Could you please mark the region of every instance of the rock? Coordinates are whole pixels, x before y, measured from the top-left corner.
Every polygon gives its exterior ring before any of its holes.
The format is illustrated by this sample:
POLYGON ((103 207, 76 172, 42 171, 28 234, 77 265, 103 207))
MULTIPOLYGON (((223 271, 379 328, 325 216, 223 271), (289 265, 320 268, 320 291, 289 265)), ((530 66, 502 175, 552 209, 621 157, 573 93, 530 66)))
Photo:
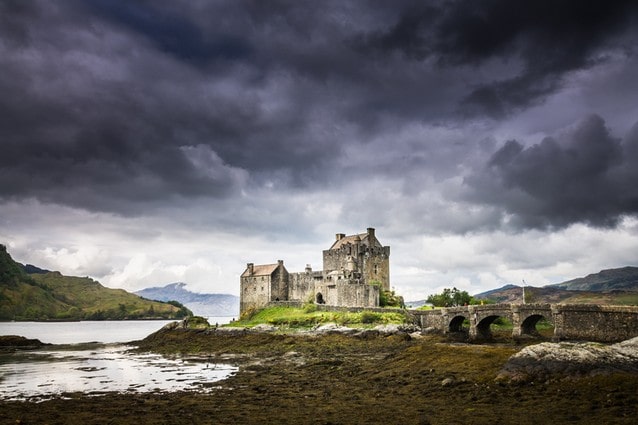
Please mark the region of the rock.
POLYGON ((455 380, 452 378, 448 378, 450 377, 446 378, 441 381, 441 385, 444 386, 450 386, 454 384, 455 384, 455 380))
POLYGON ((409 333, 410 334, 416 332, 421 332, 421 328, 419 326, 412 324, 405 324, 403 325, 399 325, 399 329, 403 332, 409 333))
POLYGON ((399 332, 399 325, 393 324, 388 324, 386 325, 378 325, 373 328, 373 330, 380 332, 378 333, 387 334, 394 334, 399 332))
POLYGON ((315 328, 313 332, 320 333, 340 333, 349 334, 358 332, 356 329, 340 326, 334 323, 327 323, 322 325, 315 328))
POLYGON ((277 330, 279 329, 275 326, 266 324, 258 324, 252 328, 253 331, 262 332, 272 332, 277 330))
POLYGON ((360 339, 372 339, 378 337, 380 333, 376 330, 372 329, 362 329, 364 330, 360 330, 354 334, 354 336, 360 339))
POLYGON ((165 330, 167 331, 176 329, 179 327, 183 328, 186 326, 183 320, 179 322, 175 321, 173 322, 167 323, 167 324, 163 326, 160 330, 165 330))
POLYGON ((0 347, 7 348, 15 348, 26 349, 37 348, 46 345, 37 339, 28 339, 22 336, 12 335, 7 335, 5 336, 0 336, 0 347))
POLYGON ((373 329, 382 334, 391 335, 400 333, 404 333, 409 334, 420 331, 419 327, 415 325, 393 324, 389 324, 385 325, 378 325, 373 329))
POLYGON ((424 338, 424 335, 420 332, 413 332, 409 334, 412 339, 420 339, 424 338))
POLYGON ((622 371, 638 373, 638 337, 612 345, 588 342, 584 343, 542 343, 526 347, 510 358, 497 377, 497 381, 522 382, 539 379, 547 379, 575 375, 597 374, 622 371))

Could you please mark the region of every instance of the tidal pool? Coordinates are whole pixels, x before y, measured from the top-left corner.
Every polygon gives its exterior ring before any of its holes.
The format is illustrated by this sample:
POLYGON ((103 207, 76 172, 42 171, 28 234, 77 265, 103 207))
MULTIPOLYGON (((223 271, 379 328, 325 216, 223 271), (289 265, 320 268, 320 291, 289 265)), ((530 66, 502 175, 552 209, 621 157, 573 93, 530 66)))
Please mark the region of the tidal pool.
POLYGON ((133 347, 122 345, 97 346, 92 349, 58 349, 27 351, 0 354, 0 399, 9 400, 44 399, 69 393, 78 392, 96 395, 106 392, 143 392, 192 390, 201 392, 211 390, 215 382, 225 379, 237 371, 237 367, 190 359, 168 359, 156 354, 139 354, 128 351, 133 347))

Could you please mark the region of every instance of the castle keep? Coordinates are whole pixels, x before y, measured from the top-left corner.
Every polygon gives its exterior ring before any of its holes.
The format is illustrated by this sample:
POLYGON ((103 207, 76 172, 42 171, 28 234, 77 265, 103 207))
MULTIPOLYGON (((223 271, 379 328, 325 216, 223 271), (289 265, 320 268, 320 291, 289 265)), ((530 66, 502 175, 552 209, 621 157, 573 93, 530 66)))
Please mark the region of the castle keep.
POLYGON ((309 264, 303 272, 288 273, 281 259, 276 264, 256 265, 249 263, 240 277, 240 315, 251 309, 261 308, 274 301, 290 301, 305 302, 312 300, 319 304, 349 307, 379 307, 379 290, 390 290, 389 263, 390 247, 381 245, 375 235, 375 229, 369 227, 365 233, 347 236, 341 233, 336 234, 336 240, 329 249, 323 251, 323 271, 313 271, 309 264))

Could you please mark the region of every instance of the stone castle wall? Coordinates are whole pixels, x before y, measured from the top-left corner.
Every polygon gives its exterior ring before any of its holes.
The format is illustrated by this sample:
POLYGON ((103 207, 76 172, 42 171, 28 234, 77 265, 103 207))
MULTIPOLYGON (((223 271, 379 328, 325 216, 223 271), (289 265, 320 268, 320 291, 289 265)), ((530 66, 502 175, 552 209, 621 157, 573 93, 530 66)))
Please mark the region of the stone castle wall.
POLYGON ((389 263, 390 247, 370 246, 363 244, 346 244, 337 249, 323 250, 324 279, 330 273, 336 271, 343 271, 344 277, 349 278, 362 279, 362 282, 369 284, 373 281, 381 283, 382 288, 386 290, 390 290, 390 268, 389 263))
POLYGON ((323 281, 315 285, 315 293, 320 294, 324 304, 330 306, 357 307, 377 307, 379 304, 379 287, 375 286, 348 280, 342 280, 337 282, 323 281))
POLYGON ((314 272, 308 269, 304 272, 294 273, 289 273, 289 300, 298 300, 305 303, 311 299, 314 301, 315 295, 315 284, 322 281, 322 272, 314 272))
POLYGON ((383 289, 390 291, 390 276, 389 263, 390 247, 373 247, 369 249, 369 255, 363 255, 363 265, 362 267, 364 276, 367 276, 367 283, 371 283, 372 281, 376 281, 380 282, 383 289))
POLYGON ((272 276, 271 290, 269 296, 268 301, 285 301, 289 300, 289 274, 284 267, 278 267, 275 271, 272 276))
POLYGON ((244 312, 253 309, 259 308, 264 305, 267 304, 270 298, 270 293, 271 281, 270 276, 257 276, 253 277, 247 277, 241 278, 240 297, 240 312, 244 312))

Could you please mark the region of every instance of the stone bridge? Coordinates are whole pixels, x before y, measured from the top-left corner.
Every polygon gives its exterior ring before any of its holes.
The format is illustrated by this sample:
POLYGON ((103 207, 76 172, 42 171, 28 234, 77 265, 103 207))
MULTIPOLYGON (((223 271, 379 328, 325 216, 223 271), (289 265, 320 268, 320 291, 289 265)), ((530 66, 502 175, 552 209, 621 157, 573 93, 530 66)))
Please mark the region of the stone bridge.
POLYGON ((536 325, 541 319, 545 319, 554 326, 553 340, 584 340, 606 342, 617 342, 638 336, 638 307, 589 304, 492 304, 490 305, 473 305, 461 307, 444 308, 433 310, 409 310, 415 322, 423 328, 434 328, 444 333, 467 332, 471 340, 491 339, 490 325, 498 318, 505 318, 513 323, 512 338, 518 338, 529 335, 538 336, 536 325))

